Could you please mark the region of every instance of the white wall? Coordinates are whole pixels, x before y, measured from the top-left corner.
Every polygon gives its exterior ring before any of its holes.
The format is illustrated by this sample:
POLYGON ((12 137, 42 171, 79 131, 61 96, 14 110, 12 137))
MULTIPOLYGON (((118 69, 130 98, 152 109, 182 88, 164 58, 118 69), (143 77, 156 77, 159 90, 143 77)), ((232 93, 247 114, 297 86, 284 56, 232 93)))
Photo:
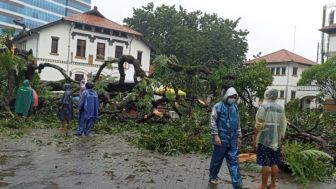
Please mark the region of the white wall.
POLYGON ((44 29, 39 32, 38 56, 39 58, 52 59, 67 61, 68 53, 68 40, 69 30, 71 25, 68 23, 62 23, 64 24, 59 24, 48 27, 44 29), (58 43, 58 55, 52 55, 51 52, 51 45, 52 37, 57 37, 59 38, 58 43))
MULTIPOLYGON (((302 72, 306 69, 310 67, 311 66, 299 64, 294 62, 289 62, 287 63, 272 63, 267 65, 268 68, 275 68, 280 67, 278 68, 286 67, 286 73, 283 75, 281 75, 282 71, 280 68, 280 75, 273 75, 273 81, 272 86, 268 87, 270 88, 274 88, 278 90, 279 90, 279 98, 280 96, 280 91, 284 91, 284 98, 280 98, 278 99, 278 103, 283 106, 288 102, 291 100, 291 92, 294 91, 297 93, 297 88, 297 84, 301 77, 302 72), (294 68, 296 67, 298 68, 297 72, 297 76, 293 75, 293 68, 294 68)), ((297 94, 296 93, 296 96, 297 98, 297 94)))
POLYGON ((37 54, 37 44, 38 46, 37 41, 38 35, 33 35, 32 38, 32 40, 29 40, 25 41, 26 45, 26 50, 29 51, 31 49, 33 51, 33 55, 36 56, 37 54))
POLYGON ((137 38, 135 38, 131 43, 131 49, 130 55, 131 55, 136 58, 137 58, 137 54, 139 50, 140 51, 142 52, 142 62, 141 67, 148 75, 149 70, 150 58, 150 54, 151 50, 150 49, 144 42, 137 38))
MULTIPOLYGON (((115 57, 115 50, 116 46, 123 46, 123 55, 131 55, 137 58, 137 52, 142 50, 142 63, 141 67, 147 74, 149 70, 150 60, 150 48, 143 42, 134 36, 129 34, 128 37, 117 37, 115 36, 76 29, 72 27, 71 23, 67 22, 63 22, 52 26, 47 27, 37 32, 39 33, 26 38, 27 49, 33 49, 34 55, 37 59, 39 63, 44 63, 46 62, 55 64, 61 67, 68 72, 68 74, 72 73, 72 77, 74 78, 75 73, 84 73, 85 77, 90 73, 96 73, 103 61, 96 59, 97 51, 97 43, 105 43, 105 60, 115 57), (77 45, 77 39, 81 39, 86 41, 86 50, 85 57, 83 58, 76 57, 77 45), (51 45, 52 37, 58 37, 58 54, 51 54, 51 45), (93 64, 89 66, 89 55, 93 55, 93 64), (93 42, 90 41, 90 37, 95 37, 93 42), (71 35, 73 32, 82 34, 71 35), (69 33, 70 34, 70 48, 69 45, 69 33), (128 42, 128 45, 127 45, 123 42, 128 42)), ((62 75, 56 70, 49 68, 42 71, 41 78, 43 80, 54 80, 52 81, 63 79, 62 75)), ((134 69, 132 65, 125 64, 126 82, 133 80, 134 69)), ((117 64, 114 64, 112 70, 104 69, 103 75, 108 75, 119 76, 117 64)))
POLYGON ((329 37, 329 51, 334 52, 336 51, 336 35, 330 34, 329 37))

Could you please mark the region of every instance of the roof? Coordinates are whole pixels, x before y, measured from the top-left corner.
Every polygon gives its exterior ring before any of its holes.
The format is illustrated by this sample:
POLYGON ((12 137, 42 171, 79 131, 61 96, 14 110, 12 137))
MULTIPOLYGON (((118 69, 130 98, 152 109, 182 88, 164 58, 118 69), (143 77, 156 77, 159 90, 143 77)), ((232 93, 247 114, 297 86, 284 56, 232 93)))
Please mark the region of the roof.
POLYGON ((331 33, 336 33, 336 24, 332 24, 327 26, 326 26, 320 29, 319 30, 326 33, 330 34, 331 33))
POLYGON ((69 21, 74 22, 91 25, 91 26, 95 26, 105 28, 119 31, 136 35, 141 36, 142 36, 142 34, 134 30, 133 30, 126 26, 121 25, 106 18, 98 11, 96 5, 93 10, 86 12, 64 17, 63 19, 69 21))
POLYGON ((287 50, 283 49, 280 50, 269 54, 268 54, 246 62, 248 64, 254 63, 259 61, 264 60, 268 63, 276 63, 291 62, 295 62, 300 64, 309 65, 316 65, 317 63, 301 56, 287 50))

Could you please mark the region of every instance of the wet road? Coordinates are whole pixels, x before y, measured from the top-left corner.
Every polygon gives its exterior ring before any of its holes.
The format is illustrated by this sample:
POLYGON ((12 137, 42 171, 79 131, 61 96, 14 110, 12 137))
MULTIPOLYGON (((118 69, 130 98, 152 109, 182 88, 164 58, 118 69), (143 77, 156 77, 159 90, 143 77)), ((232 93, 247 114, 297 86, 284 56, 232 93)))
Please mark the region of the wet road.
MULTIPOLYGON (((121 134, 117 136, 111 135, 95 135, 87 138, 83 137, 67 136, 63 133, 57 130, 44 129, 42 130, 28 130, 22 138, 16 139, 12 139, 4 137, 0 138, 0 188, 13 189, 79 189, 83 188, 88 189, 113 189, 130 188, 139 189, 150 188, 203 189, 210 188, 207 183, 208 179, 208 173, 209 157, 198 155, 183 155, 175 157, 162 155, 128 145, 121 134)), ((296 189, 301 187, 292 181, 293 177, 283 174, 279 178, 278 189, 296 189)), ((260 181, 258 173, 248 172, 242 172, 245 185, 253 186, 260 181)), ((225 189, 231 187, 227 171, 224 165, 219 177, 223 178, 222 183, 216 188, 225 189)), ((315 183, 308 188, 310 189, 336 189, 336 184, 335 183, 315 183)))

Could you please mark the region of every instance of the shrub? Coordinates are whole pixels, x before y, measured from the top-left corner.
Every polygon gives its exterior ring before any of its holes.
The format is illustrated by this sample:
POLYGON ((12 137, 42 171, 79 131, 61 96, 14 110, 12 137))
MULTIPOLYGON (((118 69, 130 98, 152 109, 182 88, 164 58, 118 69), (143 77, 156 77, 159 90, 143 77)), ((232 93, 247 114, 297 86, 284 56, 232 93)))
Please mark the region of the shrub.
POLYGON ((311 180, 315 180, 324 181, 332 176, 335 168, 331 163, 333 159, 330 155, 324 152, 318 150, 310 144, 305 144, 297 142, 290 142, 292 143, 287 142, 283 149, 283 153, 285 162, 289 167, 293 174, 300 183, 305 187, 307 187, 311 180))

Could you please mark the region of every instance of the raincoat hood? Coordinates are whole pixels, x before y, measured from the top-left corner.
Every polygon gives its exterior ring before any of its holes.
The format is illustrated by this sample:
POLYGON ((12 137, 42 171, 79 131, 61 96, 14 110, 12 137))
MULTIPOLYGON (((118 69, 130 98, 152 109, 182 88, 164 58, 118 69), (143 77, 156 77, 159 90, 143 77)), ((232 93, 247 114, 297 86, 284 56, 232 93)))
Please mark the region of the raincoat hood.
POLYGON ((66 83, 65 85, 64 83, 64 93, 62 98, 60 102, 62 103, 60 104, 64 104, 67 105, 72 104, 72 93, 71 84, 66 83))
POLYGON ((19 89, 16 96, 15 107, 15 112, 24 116, 28 116, 30 108, 31 108, 33 101, 33 92, 31 88, 29 86, 29 82, 30 81, 26 80, 23 82, 23 86, 19 88, 19 89))
POLYGON ((67 83, 65 83, 64 86, 64 91, 71 90, 71 84, 67 83))
POLYGON ((29 87, 29 80, 24 80, 23 83, 23 87, 29 87))
POLYGON ((266 90, 264 94, 264 100, 269 101, 274 101, 272 102, 276 101, 277 97, 278 99, 278 90, 274 89, 268 89, 270 90, 266 90))
POLYGON ((228 89, 227 90, 224 94, 223 97, 223 101, 226 101, 228 97, 234 95, 238 95, 237 90, 236 92, 235 88, 231 87, 228 89))

